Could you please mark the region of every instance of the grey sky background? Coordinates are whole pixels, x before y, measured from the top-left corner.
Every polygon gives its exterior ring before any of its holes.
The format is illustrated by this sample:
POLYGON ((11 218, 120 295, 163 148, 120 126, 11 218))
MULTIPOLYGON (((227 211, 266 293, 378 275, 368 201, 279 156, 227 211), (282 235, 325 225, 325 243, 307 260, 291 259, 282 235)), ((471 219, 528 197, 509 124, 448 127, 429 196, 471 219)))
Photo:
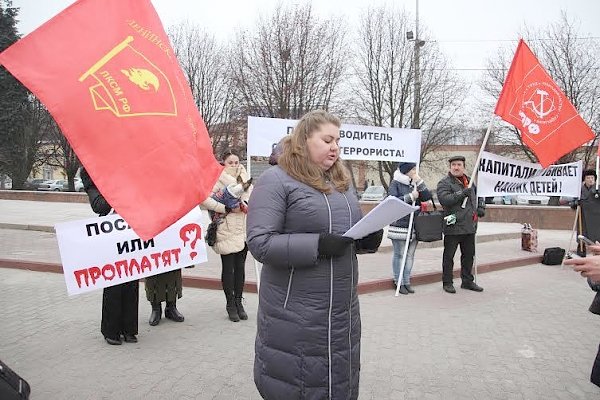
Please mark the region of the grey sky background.
MULTIPOLYGON (((460 69, 484 67, 487 56, 494 53, 499 45, 511 45, 511 39, 516 47, 516 38, 523 25, 540 28, 559 19, 561 10, 579 21, 582 35, 600 37, 600 1, 593 0, 419 0, 419 24, 426 28, 453 62, 455 67, 460 69)), ((187 19, 204 27, 224 41, 239 27, 251 27, 260 13, 267 13, 278 4, 280 0, 223 0, 217 1, 195 0, 152 0, 165 26, 172 25, 187 19)), ((13 0, 13 5, 20 8, 19 29, 25 34, 30 32, 74 2, 73 0, 13 0)), ((367 7, 387 3, 382 0, 314 0, 312 5, 321 16, 342 15, 349 26, 356 25, 367 7)), ((387 2, 414 15, 416 4, 415 0, 387 2)), ((283 1, 283 4, 305 4, 304 0, 283 1)))
MULTIPOLYGON (((593 37, 600 42, 600 0, 419 0, 419 14, 420 28, 426 29, 431 37, 436 40, 458 74, 465 79, 473 81, 479 78, 488 58, 501 48, 516 48, 518 34, 526 23, 529 28, 543 28, 560 19, 561 10, 578 24, 581 37, 593 37)), ((307 0, 221 0, 217 1, 197 0, 151 0, 166 27, 187 20, 203 27, 221 40, 227 40, 239 28, 251 28, 260 14, 270 13, 280 1, 285 5, 304 4, 307 0)), ((404 10, 414 16, 417 1, 351 0, 315 0, 311 3, 318 14, 324 16, 343 16, 351 31, 367 8, 387 3, 404 10)), ((22 34, 27 34, 74 2, 73 0, 13 0, 13 6, 20 8, 19 19, 19 29, 22 34)))

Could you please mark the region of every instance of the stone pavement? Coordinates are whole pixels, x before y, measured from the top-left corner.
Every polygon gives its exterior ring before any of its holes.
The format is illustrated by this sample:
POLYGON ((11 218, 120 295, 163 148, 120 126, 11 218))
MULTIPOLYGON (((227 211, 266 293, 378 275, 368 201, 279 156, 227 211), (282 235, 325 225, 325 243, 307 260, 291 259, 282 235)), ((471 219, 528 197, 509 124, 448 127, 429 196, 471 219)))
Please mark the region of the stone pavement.
MULTIPOLYGON (((361 295, 362 342, 360 399, 444 399, 492 399, 599 399, 600 390, 589 382, 589 374, 600 336, 600 318, 586 311, 593 295, 583 278, 569 270, 539 264, 484 274, 479 280, 486 290, 482 293, 460 290, 454 295, 444 293, 438 284, 418 286, 416 294, 394 298, 390 291, 361 295)), ((70 298, 66 297, 62 275, 0 268, 0 305, 0 358, 30 382, 33 400, 105 400, 259 399, 252 377, 257 298, 253 293, 246 296, 250 320, 237 323, 227 321, 221 291, 184 288, 184 296, 177 304, 187 319, 182 324, 163 320, 155 328, 146 324, 150 309, 144 299, 140 298, 139 343, 108 346, 100 335, 101 291, 70 298)))
MULTIPOLYGON (((54 223, 87 218, 95 216, 88 204, 78 203, 61 203, 15 200, 0 200, 0 259, 34 261, 43 263, 60 264, 60 257, 53 228, 54 223)), ((477 237, 477 262, 483 265, 505 262, 509 260, 529 258, 523 265, 538 261, 531 258, 531 253, 520 250, 520 224, 512 223, 489 223, 481 222, 477 237)), ((384 238, 379 253, 359 256, 360 273, 359 284, 376 281, 389 281, 391 286, 391 264, 392 252, 390 239, 384 238)), ((441 272, 442 241, 433 243, 420 243, 416 253, 413 275, 441 272)), ((208 254, 208 262, 183 271, 184 275, 220 279, 221 267, 219 256, 209 249, 208 254)), ((540 253, 546 247, 558 246, 567 248, 571 232, 558 230, 544 230, 539 232, 539 245, 540 253)), ((247 282, 256 282, 256 277, 253 258, 249 253, 246 265, 247 282)), ((457 252, 455 266, 459 265, 459 252, 457 252)))

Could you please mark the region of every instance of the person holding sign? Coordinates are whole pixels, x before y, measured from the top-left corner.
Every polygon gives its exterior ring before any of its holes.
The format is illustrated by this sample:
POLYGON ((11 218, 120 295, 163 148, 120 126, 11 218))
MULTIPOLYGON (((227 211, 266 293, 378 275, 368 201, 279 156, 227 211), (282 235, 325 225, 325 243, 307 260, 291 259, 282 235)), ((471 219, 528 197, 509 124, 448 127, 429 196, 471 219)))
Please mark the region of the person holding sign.
POLYGON ((303 115, 285 144, 277 166, 273 166, 261 175, 250 198, 248 217, 248 246, 255 259, 263 264, 260 283, 255 350, 254 381, 263 399, 335 398, 356 399, 359 393, 360 348, 361 329, 357 288, 358 280, 357 252, 373 252, 381 243, 382 229, 356 241, 342 235, 361 219, 362 213, 347 169, 339 158, 340 120, 326 111, 316 110, 303 115))
MULTIPOLYGON (((583 181, 581 185, 581 194, 579 199, 575 200, 570 203, 571 208, 576 210, 579 205, 580 209, 579 220, 577 226, 578 234, 583 235, 593 241, 600 240, 600 198, 596 189, 596 174, 595 170, 590 169, 583 172, 583 181)), ((578 256, 586 257, 586 248, 585 243, 579 241, 577 251, 578 256)))
MULTIPOLYGON (((101 331, 107 343, 113 345, 121 345, 123 340, 126 342, 133 343, 137 342, 138 323, 139 284, 138 280, 128 282, 103 288, 101 331)), ((83 166, 80 172, 81 181, 87 194, 93 211, 101 216, 108 215, 112 210, 111 206, 99 191, 83 166)))
MULTIPOLYGON (((400 284, 399 293, 404 294, 415 293, 410 284, 410 276, 413 265, 415 251, 417 246, 417 242, 413 227, 409 227, 410 216, 408 215, 392 223, 388 229, 388 237, 392 240, 393 248, 392 269, 394 284, 400 284), (409 242, 402 277, 399 278, 401 262, 403 258, 407 239, 409 242)), ((399 164, 388 190, 389 195, 394 196, 410 204, 420 205, 421 203, 432 199, 432 195, 422 179, 418 176, 415 163, 405 162, 399 164)), ((416 211, 414 216, 418 215, 418 211, 416 211)))
POLYGON ((443 273, 443 289, 448 293, 456 293, 453 283, 454 256, 459 245, 461 252, 461 277, 462 281, 461 288, 480 292, 484 289, 475 283, 472 271, 475 253, 475 237, 478 219, 485 215, 485 204, 482 198, 477 198, 475 185, 469 187, 469 178, 465 174, 465 157, 460 155, 449 158, 450 167, 448 175, 437 184, 437 193, 438 199, 444 210, 444 245, 442 265, 443 273))

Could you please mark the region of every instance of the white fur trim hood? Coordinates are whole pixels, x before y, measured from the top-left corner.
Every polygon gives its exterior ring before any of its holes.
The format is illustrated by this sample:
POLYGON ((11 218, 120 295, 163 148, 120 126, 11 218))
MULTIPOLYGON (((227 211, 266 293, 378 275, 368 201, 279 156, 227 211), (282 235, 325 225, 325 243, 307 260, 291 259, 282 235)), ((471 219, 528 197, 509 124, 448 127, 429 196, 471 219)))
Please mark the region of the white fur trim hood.
POLYGON ((393 176, 393 179, 405 185, 410 185, 411 183, 411 179, 406 175, 401 172, 397 169, 396 169, 393 176))

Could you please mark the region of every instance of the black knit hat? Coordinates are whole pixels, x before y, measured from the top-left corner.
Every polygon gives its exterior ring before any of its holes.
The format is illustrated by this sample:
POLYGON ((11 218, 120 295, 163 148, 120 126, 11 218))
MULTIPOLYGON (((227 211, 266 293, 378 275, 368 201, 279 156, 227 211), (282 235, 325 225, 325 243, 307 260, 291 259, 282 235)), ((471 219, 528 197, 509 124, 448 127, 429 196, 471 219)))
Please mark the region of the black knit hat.
POLYGON ((587 176, 594 176, 594 178, 598 178, 597 177, 596 171, 592 169, 588 169, 583 172, 583 179, 587 176))
POLYGON ((404 162, 398 165, 398 169, 402 174, 406 174, 411 170, 416 167, 416 163, 404 162))

